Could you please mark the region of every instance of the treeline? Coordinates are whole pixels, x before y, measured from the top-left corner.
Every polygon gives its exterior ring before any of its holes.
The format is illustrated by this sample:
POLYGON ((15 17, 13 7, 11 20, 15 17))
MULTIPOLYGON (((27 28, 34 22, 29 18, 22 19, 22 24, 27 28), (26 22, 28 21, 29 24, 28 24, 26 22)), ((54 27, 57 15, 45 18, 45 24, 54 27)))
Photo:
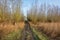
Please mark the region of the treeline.
POLYGON ((59 6, 51 5, 47 5, 46 7, 46 4, 41 4, 39 7, 39 3, 38 5, 32 6, 30 10, 29 9, 27 16, 29 17, 27 17, 29 21, 34 22, 32 23, 41 22, 60 22, 60 10, 59 6))
MULTIPOLYGON (((59 6, 51 5, 53 6, 49 5, 44 4, 46 3, 40 5, 40 7, 37 0, 34 0, 33 4, 32 2, 32 7, 30 9, 27 13, 28 13, 27 16, 28 20, 34 22, 32 23, 41 22, 60 22, 60 7, 59 6), (34 4, 34 2, 35 2, 35 3, 34 4)), ((0 0, 0 23, 3 22, 17 22, 24 21, 24 17, 23 12, 21 9, 22 4, 22 0, 0 0)))
POLYGON ((21 10, 21 4, 22 4, 21 0, 0 0, 0 23, 5 22, 19 22, 24 20, 24 16, 21 10))

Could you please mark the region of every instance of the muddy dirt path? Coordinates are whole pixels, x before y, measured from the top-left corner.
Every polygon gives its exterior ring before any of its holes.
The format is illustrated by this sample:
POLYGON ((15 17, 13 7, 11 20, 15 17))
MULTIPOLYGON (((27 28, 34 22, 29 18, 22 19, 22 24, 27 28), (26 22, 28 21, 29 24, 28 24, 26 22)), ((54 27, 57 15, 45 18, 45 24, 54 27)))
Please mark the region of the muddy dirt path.
POLYGON ((29 23, 27 22, 25 22, 25 25, 22 33, 22 37, 21 40, 34 40, 34 36, 29 23))

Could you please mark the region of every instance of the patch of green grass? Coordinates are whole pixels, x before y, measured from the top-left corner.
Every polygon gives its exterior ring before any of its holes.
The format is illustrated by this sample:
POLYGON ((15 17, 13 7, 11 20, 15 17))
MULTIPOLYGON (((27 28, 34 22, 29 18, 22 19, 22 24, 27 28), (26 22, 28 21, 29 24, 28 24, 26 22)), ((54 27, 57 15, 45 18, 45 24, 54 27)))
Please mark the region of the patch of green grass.
POLYGON ((39 35, 34 34, 34 38, 35 40, 39 40, 41 39, 37 36, 39 35))
POLYGON ((34 38, 38 38, 35 40, 48 40, 48 38, 44 33, 40 32, 39 33, 36 29, 35 31, 35 28, 32 28, 33 32, 36 37, 34 38))

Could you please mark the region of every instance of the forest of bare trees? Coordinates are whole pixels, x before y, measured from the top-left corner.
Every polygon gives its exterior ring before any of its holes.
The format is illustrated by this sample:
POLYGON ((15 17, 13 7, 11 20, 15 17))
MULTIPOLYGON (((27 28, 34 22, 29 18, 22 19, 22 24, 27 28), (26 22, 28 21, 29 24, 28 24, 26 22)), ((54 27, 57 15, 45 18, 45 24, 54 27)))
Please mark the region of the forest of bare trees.
POLYGON ((38 2, 36 0, 35 5, 33 3, 34 7, 33 5, 30 10, 29 9, 27 16, 29 17, 27 17, 29 21, 32 21, 33 23, 40 22, 60 22, 60 14, 59 10, 60 12, 60 7, 58 6, 48 4, 44 3, 45 4, 40 4, 40 7, 38 3, 37 5, 38 2))
POLYGON ((15 21, 16 22, 22 21, 24 19, 23 14, 21 10, 21 2, 22 4, 21 0, 16 1, 18 0, 0 0, 0 22, 11 22, 15 21))
MULTIPOLYGON (((48 6, 46 3, 42 4, 41 3, 39 7, 38 2, 39 1, 34 0, 34 4, 33 2, 32 5, 30 9, 27 13, 27 16, 28 20, 32 21, 33 23, 36 22, 59 22, 60 20, 60 7, 58 6, 52 5, 52 7, 49 3, 48 6)), ((24 19, 23 11, 21 10, 22 6, 22 0, 17 0, 19 1, 15 0, 0 0, 0 22, 15 22, 13 21, 18 22, 25 20, 24 19)))

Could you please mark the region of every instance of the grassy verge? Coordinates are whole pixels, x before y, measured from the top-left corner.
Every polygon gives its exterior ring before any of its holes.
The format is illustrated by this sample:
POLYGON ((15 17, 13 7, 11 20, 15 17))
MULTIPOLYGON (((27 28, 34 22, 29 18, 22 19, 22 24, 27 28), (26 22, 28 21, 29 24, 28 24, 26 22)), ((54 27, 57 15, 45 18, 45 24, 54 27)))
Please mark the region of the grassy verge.
POLYGON ((15 31, 10 33, 3 38, 1 39, 4 40, 19 40, 19 39, 21 36, 21 30, 19 29, 16 33, 15 31))
POLYGON ((34 29, 36 28, 32 28, 34 35, 36 40, 48 40, 48 37, 44 34, 42 32, 38 32, 37 30, 34 29))

